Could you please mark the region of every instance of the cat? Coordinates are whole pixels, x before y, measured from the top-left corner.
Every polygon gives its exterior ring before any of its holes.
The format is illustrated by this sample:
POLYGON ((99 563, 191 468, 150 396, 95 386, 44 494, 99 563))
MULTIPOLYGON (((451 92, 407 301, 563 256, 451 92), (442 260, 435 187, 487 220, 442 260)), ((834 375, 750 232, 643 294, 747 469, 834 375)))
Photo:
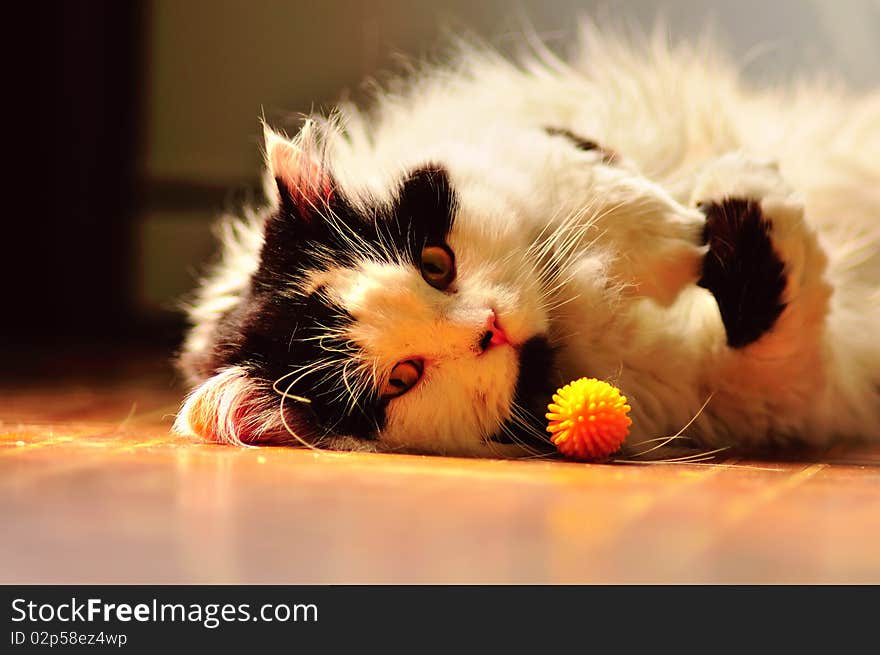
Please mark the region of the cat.
POLYGON ((498 457, 543 456, 553 452, 544 416, 552 392, 572 379, 590 375, 617 384, 631 404, 632 427, 620 457, 664 453, 677 444, 703 452, 827 445, 838 439, 877 439, 880 427, 880 91, 859 94, 804 80, 786 89, 751 89, 731 63, 706 44, 671 44, 659 36, 637 43, 584 23, 570 57, 563 60, 539 44, 523 59, 507 59, 487 48, 463 45, 451 64, 426 68, 379 95, 369 111, 342 103, 330 117, 310 116, 292 140, 265 125, 266 205, 221 222, 222 258, 195 294, 179 362, 193 386, 174 423, 177 432, 229 444, 297 444, 330 449, 498 457))

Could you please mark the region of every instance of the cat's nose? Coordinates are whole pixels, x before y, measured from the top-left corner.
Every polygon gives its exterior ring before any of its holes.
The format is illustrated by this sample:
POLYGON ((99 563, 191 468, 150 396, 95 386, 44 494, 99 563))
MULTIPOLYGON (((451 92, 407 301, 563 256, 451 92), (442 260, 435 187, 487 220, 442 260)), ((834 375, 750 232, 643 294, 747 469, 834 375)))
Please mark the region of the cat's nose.
POLYGON ((480 348, 483 353, 493 346, 499 346, 510 342, 505 332, 501 326, 496 314, 493 310, 487 322, 485 330, 480 341, 480 348))

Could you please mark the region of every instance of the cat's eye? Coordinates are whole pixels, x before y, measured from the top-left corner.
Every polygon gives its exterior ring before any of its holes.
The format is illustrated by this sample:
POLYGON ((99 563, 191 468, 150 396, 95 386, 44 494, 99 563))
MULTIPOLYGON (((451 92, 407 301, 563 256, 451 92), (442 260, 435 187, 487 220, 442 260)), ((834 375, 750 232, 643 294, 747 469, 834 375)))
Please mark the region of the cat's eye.
POLYGON ((420 269, 422 276, 429 285, 440 290, 444 290, 451 284, 455 277, 455 262, 451 250, 445 246, 426 246, 421 253, 420 269))
POLYGON ((407 360, 397 364, 392 370, 388 380, 382 387, 380 391, 380 397, 383 399, 390 399, 401 395, 414 386, 422 376, 423 366, 421 362, 414 360, 407 360))

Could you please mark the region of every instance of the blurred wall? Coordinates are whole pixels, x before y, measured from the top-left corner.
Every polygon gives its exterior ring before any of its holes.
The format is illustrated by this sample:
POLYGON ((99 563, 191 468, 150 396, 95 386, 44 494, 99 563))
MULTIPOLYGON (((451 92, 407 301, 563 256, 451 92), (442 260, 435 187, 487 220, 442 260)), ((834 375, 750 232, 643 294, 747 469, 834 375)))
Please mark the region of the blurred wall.
POLYGON ((136 235, 131 232, 142 163, 139 158, 146 119, 143 60, 149 15, 146 3, 91 0, 87 2, 10 3, 4 16, 0 50, 4 64, 2 111, 4 166, 0 228, 0 375, 10 368, 10 358, 36 346, 40 352, 53 352, 61 342, 105 340, 130 331, 138 272, 133 265, 136 235))
POLYGON ((569 0, 363 0, 259 0, 156 0, 149 5, 150 32, 145 40, 146 128, 141 166, 144 194, 136 222, 137 273, 134 281, 138 310, 144 319, 169 315, 181 294, 192 288, 198 272, 214 248, 209 225, 218 213, 245 201, 257 186, 260 170, 260 116, 264 114, 273 124, 282 125, 293 114, 327 107, 344 94, 360 97, 363 80, 395 66, 395 53, 427 54, 442 46, 443 31, 472 32, 505 49, 514 45, 524 18, 553 45, 563 45, 579 12, 650 27, 658 14, 664 16, 673 37, 692 35, 711 22, 740 61, 748 61, 744 73, 759 81, 782 81, 801 71, 825 70, 860 88, 880 83, 880 0, 780 0, 628 2, 596 2, 569 0))

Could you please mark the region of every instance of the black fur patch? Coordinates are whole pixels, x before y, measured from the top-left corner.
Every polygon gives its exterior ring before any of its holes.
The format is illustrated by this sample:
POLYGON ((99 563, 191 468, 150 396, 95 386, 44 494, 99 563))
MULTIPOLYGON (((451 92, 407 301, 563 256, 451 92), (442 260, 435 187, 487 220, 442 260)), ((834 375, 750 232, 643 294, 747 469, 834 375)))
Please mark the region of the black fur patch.
POLYGON ((382 261, 403 260, 418 266, 421 250, 427 244, 444 244, 452 226, 456 203, 446 172, 434 166, 415 171, 406 178, 392 207, 378 206, 367 215, 360 213, 337 191, 330 195, 323 206, 311 207, 284 199, 285 185, 278 184, 283 197, 277 214, 267 219, 259 265, 246 296, 218 325, 211 354, 197 364, 201 373, 208 375, 223 367, 241 365, 270 384, 281 378, 278 388, 290 394, 310 398, 308 407, 318 433, 374 439, 385 423, 385 401, 380 400, 377 389, 370 389, 353 403, 345 383, 343 366, 358 354, 353 344, 331 334, 356 320, 320 288, 305 297, 290 293, 309 271, 325 270, 328 265, 348 267, 365 258, 382 261), (324 367, 301 375, 309 367, 324 367))
POLYGON ((418 265, 421 251, 425 245, 443 245, 453 224, 456 200, 445 171, 438 167, 424 167, 413 172, 404 180, 397 198, 390 208, 377 207, 368 215, 362 215, 341 195, 335 193, 326 206, 311 210, 309 216, 302 216, 303 210, 293 202, 282 202, 280 212, 267 222, 265 240, 259 269, 254 279, 256 284, 269 288, 276 286, 282 278, 288 279, 305 271, 325 268, 328 253, 337 265, 350 266, 365 256, 377 260, 391 261, 400 258, 418 265))
POLYGON ((717 203, 707 203, 699 207, 707 216, 705 237, 710 249, 704 261, 702 275, 698 284, 712 292, 716 299, 726 331, 728 345, 734 348, 741 348, 757 340, 773 326, 785 307, 781 299, 786 283, 785 266, 773 248, 770 236, 772 225, 764 216, 758 202, 745 199, 727 199, 717 203))
POLYGON ((432 167, 425 167, 414 172, 405 180, 387 223, 389 234, 399 252, 408 251, 414 264, 418 265, 422 249, 427 245, 445 245, 449 233, 452 227, 457 203, 446 172, 442 168, 432 167))
POLYGON ((616 161, 618 157, 617 153, 612 150, 604 148, 594 141, 584 138, 565 128, 547 127, 544 129, 549 136, 560 136, 566 138, 577 148, 584 151, 596 151, 600 152, 603 158, 603 162, 607 164, 612 164, 616 161))
POLYGON ((528 415, 521 418, 527 422, 528 430, 520 422, 508 419, 498 433, 492 436, 490 440, 499 443, 519 443, 539 452, 553 452, 554 448, 547 433, 545 416, 547 404, 558 386, 553 380, 553 367, 555 352, 545 337, 537 336, 528 340, 520 347, 519 358, 519 372, 514 394, 514 401, 528 415))

